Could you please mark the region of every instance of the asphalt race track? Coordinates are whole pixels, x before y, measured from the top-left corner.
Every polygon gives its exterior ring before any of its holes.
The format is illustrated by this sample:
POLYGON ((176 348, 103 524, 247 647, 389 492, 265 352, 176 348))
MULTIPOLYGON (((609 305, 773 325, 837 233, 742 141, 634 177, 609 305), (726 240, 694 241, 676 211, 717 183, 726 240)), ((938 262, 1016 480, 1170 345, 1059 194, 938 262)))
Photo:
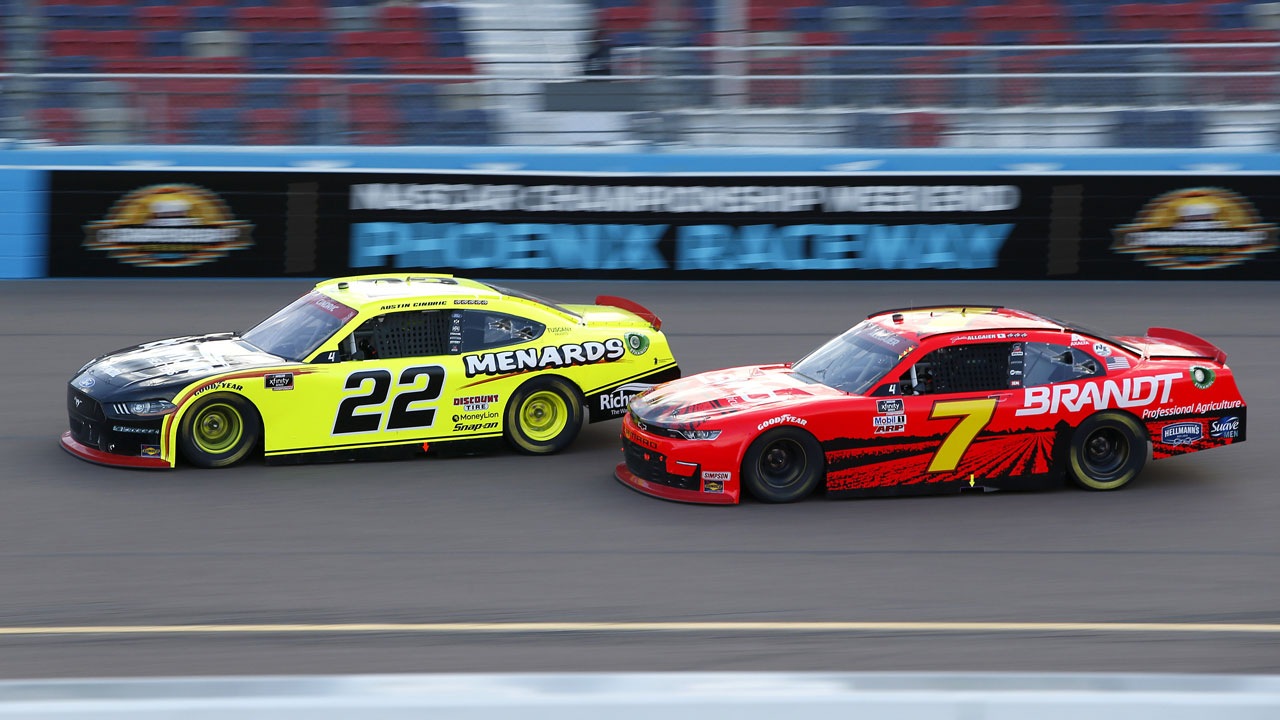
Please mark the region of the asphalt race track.
POLYGON ((308 280, 45 281, 0 282, 5 308, 0 463, 0 677, 459 671, 715 670, 1280 672, 1280 486, 1272 450, 1279 447, 1280 283, 778 283, 510 282, 560 300, 586 302, 599 292, 627 296, 659 312, 685 373, 751 363, 791 360, 878 308, 932 303, 996 302, 1074 319, 1121 335, 1165 325, 1201 334, 1226 350, 1250 406, 1247 443, 1153 464, 1130 488, 1110 494, 1064 488, 1042 493, 835 501, 818 497, 792 506, 693 507, 643 497, 612 480, 618 424, 590 425, 564 455, 532 459, 508 452, 396 462, 147 472, 96 467, 61 452, 56 439, 65 428, 65 382, 82 363, 98 354, 142 341, 195 332, 243 329, 307 290, 308 280), (857 631, 686 628, 664 631, 466 632, 394 630, 239 633, 220 630, 246 624, 605 622, 640 621, 783 623, 801 621, 986 623, 857 631), (208 624, 207 633, 12 634, 20 629, 62 626, 161 626, 208 624), (1258 631, 1183 632, 1190 623, 1245 624, 1258 631), (1111 623, 1170 623, 1169 631, 1122 632, 1111 623), (1073 629, 1010 628, 996 623, 1082 623, 1073 629))

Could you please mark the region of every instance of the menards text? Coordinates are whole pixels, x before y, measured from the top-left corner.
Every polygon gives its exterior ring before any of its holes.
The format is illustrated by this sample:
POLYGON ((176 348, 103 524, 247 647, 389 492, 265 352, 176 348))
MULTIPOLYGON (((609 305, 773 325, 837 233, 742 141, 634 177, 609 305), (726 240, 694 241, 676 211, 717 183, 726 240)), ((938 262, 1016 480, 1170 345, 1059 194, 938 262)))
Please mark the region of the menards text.
POLYGON ((1077 412, 1084 408, 1101 409, 1113 407, 1124 408, 1143 407, 1151 404, 1168 402, 1173 381, 1181 375, 1175 372, 1146 377, 1126 378, 1119 382, 1114 380, 1090 381, 1080 384, 1066 383, 1049 386, 1026 388, 1024 392, 1024 407, 1015 411, 1018 416, 1057 413, 1061 409, 1071 412, 1077 412))

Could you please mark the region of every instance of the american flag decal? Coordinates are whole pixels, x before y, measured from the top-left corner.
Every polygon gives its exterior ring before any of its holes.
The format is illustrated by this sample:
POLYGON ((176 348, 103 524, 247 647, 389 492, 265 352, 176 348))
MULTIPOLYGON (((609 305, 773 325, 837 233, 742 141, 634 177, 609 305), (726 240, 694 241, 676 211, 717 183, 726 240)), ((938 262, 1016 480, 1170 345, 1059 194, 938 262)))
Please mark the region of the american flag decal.
POLYGON ((1130 368, 1130 363, 1126 357, 1119 355, 1111 355, 1106 358, 1106 365, 1108 370, 1125 370, 1130 368))

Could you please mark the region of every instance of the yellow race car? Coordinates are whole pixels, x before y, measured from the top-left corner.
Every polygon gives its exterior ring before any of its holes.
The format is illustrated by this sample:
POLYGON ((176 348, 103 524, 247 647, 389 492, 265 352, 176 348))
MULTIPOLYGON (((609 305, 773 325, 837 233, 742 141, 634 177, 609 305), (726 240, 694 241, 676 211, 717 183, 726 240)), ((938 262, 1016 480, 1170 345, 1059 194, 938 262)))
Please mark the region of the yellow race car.
POLYGON ((71 429, 62 435, 61 446, 78 457, 101 464, 140 468, 170 468, 181 458, 198 467, 224 467, 239 462, 260 448, 267 462, 301 462, 402 455, 425 450, 430 444, 504 436, 516 450, 530 454, 554 453, 571 444, 585 419, 594 422, 623 416, 631 396, 680 375, 657 316, 634 302, 611 296, 598 296, 594 305, 562 305, 522 292, 442 274, 361 275, 329 280, 243 334, 226 333, 175 338, 148 343, 99 357, 80 368, 66 391, 71 429))

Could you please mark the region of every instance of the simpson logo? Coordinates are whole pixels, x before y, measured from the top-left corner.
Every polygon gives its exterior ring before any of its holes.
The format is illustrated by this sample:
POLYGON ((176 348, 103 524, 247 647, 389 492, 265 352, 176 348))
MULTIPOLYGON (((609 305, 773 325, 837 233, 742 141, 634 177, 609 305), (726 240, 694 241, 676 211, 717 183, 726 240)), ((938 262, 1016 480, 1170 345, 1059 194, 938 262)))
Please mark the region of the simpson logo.
POLYGON ((599 396, 600 410, 609 410, 613 416, 620 416, 625 414, 628 405, 633 398, 647 390, 652 388, 653 384, 641 383, 627 383, 607 393, 603 393, 599 396))
POLYGON ((265 380, 265 388, 272 390, 292 390, 294 387, 294 377, 293 373, 280 373, 276 374, 268 374, 264 376, 265 380))
POLYGON ((1185 445, 1201 440, 1203 436, 1203 425, 1198 422, 1182 422, 1163 426, 1161 433, 1161 440, 1164 444, 1173 445, 1185 445))
POLYGON ((217 195, 201 187, 187 184, 161 184, 148 186, 130 192, 116 202, 104 220, 92 222, 85 226, 86 239, 83 245, 86 249, 104 251, 109 257, 125 264, 142 267, 190 267, 217 261, 233 251, 252 247, 252 224, 234 218, 227 206, 217 195))
POLYGON ((1210 368, 1202 366, 1192 366, 1188 372, 1194 386, 1198 389, 1207 389, 1213 385, 1216 378, 1216 372, 1210 368))
POLYGON ((1088 407, 1097 410, 1113 407, 1126 408, 1141 407, 1168 402, 1173 380, 1179 378, 1181 373, 1165 373, 1159 375, 1134 378, 1126 378, 1119 382, 1109 379, 1102 382, 1088 381, 1081 384, 1065 383, 1049 386, 1024 388, 1024 406, 1015 412, 1016 416, 1038 415, 1059 412, 1060 408, 1072 413, 1088 407))
POLYGON ((1233 416, 1227 416, 1210 422, 1210 437, 1215 438, 1235 438, 1239 437, 1239 431, 1240 421, 1239 417, 1233 416))
POLYGON ((705 471, 701 473, 702 480, 726 482, 731 479, 731 472, 726 471, 720 472, 709 472, 705 471))
POLYGON ((482 395, 476 396, 458 397, 453 400, 453 406, 462 408, 463 411, 470 412, 483 411, 488 409, 491 404, 499 401, 500 396, 495 394, 490 395, 482 395))
POLYGON ((1132 255, 1141 262, 1160 269, 1189 270, 1220 268, 1241 264, 1259 254, 1277 249, 1277 225, 1262 222, 1255 207, 1241 195, 1223 188, 1189 188, 1166 193, 1150 201, 1141 211, 1133 223, 1116 227, 1113 232, 1115 239, 1111 247, 1114 252, 1132 255))
POLYGON ((902 399, 894 399, 890 400, 877 400, 877 412, 882 414, 899 413, 903 411, 904 405, 902 399))
POLYGON ((888 416, 875 416, 873 419, 873 425, 878 427, 906 425, 906 415, 890 415, 888 416))
POLYGON ((764 430, 772 426, 785 423, 789 423, 803 426, 807 425, 807 420, 799 418, 789 414, 785 414, 780 416, 772 418, 761 423, 757 427, 758 430, 764 430))
POLYGON ((566 344, 562 345, 464 356, 466 376, 492 375, 615 361, 622 357, 626 352, 623 339, 611 338, 603 342, 590 341, 579 344, 566 344))
POLYGON ((624 339, 627 349, 631 354, 639 356, 644 354, 648 350, 650 343, 649 338, 643 334, 629 332, 624 334, 624 339))

